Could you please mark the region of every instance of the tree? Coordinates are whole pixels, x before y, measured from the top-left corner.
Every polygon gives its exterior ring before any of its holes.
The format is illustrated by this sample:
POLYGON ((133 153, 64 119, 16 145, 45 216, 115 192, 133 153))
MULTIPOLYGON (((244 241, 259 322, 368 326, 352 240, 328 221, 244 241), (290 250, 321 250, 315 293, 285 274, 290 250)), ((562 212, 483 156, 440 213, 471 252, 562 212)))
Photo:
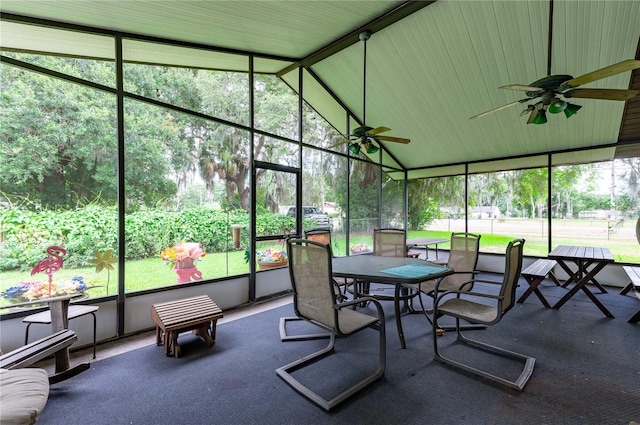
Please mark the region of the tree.
POLYGON ((408 186, 408 227, 412 230, 421 230, 424 225, 428 225, 434 219, 439 218, 442 214, 443 210, 458 211, 462 210, 465 204, 464 193, 464 177, 460 176, 449 176, 451 177, 433 178, 414 180, 409 181, 408 186))
POLYGON ((541 218, 544 209, 547 203, 547 178, 548 174, 546 168, 533 168, 535 169, 520 170, 516 171, 518 185, 516 190, 517 198, 524 211, 529 211, 530 218, 541 218))
POLYGON ((573 205, 572 201, 576 193, 576 186, 587 169, 581 166, 563 166, 553 168, 552 173, 552 183, 554 199, 552 205, 555 217, 573 217, 573 205))
MULTIPOLYGON (((0 148, 4 152, 0 161, 0 184, 5 194, 16 196, 25 196, 44 207, 63 208, 97 199, 115 201, 115 98, 107 94, 81 86, 64 82, 57 79, 3 65, 1 74, 2 84, 2 113, 0 117, 0 148)), ((56 58, 44 58, 38 60, 39 66, 56 67, 73 74, 77 61, 56 62, 56 58)), ((96 63, 94 67, 99 68, 105 64, 96 63)))

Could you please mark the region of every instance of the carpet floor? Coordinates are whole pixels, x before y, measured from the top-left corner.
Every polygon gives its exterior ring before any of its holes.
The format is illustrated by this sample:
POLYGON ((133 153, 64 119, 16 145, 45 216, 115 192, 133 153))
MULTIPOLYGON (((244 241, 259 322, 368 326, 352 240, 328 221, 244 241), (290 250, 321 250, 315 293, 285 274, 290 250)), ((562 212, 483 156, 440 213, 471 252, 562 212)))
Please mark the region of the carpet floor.
MULTIPOLYGON (((626 322, 640 307, 636 297, 619 295, 614 287, 608 293, 597 295, 617 318, 607 318, 580 292, 559 310, 545 309, 534 296, 515 306, 500 323, 485 330, 467 331, 468 336, 535 357, 535 370, 523 392, 515 391, 434 361, 431 327, 421 314, 402 315, 407 348, 400 349, 392 303, 383 303, 387 322, 387 367, 385 377, 329 413, 304 398, 277 376, 275 369, 324 347, 327 340, 281 342, 278 330, 279 317, 294 315, 291 304, 218 326, 216 344, 209 349, 196 337, 188 333, 180 336, 183 357, 177 359, 163 355, 163 347, 151 345, 93 363, 88 371, 51 387, 49 399, 38 424, 130 424, 374 424, 584 424, 628 425, 631 420, 640 421, 640 325, 626 322)), ((355 336, 337 341, 336 354, 299 373, 299 378, 327 394, 375 366, 377 333, 368 329, 355 336)), ((472 349, 459 347, 455 342, 455 332, 448 332, 439 339, 442 352, 509 376, 517 373, 517 367, 504 358, 484 356, 472 349)), ((549 302, 554 303, 566 290, 545 283, 542 290, 549 302)), ((290 328, 290 332, 315 332, 308 324, 298 323, 290 328)))

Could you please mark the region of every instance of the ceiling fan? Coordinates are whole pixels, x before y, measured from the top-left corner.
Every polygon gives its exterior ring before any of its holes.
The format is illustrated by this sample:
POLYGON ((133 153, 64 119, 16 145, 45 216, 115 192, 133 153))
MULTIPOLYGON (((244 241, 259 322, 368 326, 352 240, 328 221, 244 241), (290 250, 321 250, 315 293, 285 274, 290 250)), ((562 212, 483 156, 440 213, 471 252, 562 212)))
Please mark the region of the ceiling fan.
POLYGON ((349 142, 348 150, 354 155, 358 155, 363 147, 368 154, 375 154, 379 149, 380 141, 385 141, 406 144, 410 143, 409 139, 404 138, 379 135, 392 129, 387 127, 381 126, 375 128, 366 126, 366 74, 367 42, 371 36, 371 31, 364 31, 359 34, 359 39, 364 42, 363 83, 363 125, 353 130, 349 137, 334 145, 332 147, 338 146, 349 142), (373 143, 374 141, 379 145, 377 146, 373 143))
POLYGON ((549 22, 547 56, 547 76, 528 85, 512 84, 498 87, 504 89, 524 91, 527 97, 472 116, 472 120, 518 104, 532 102, 520 115, 523 116, 529 113, 527 124, 543 124, 547 122, 546 112, 555 114, 563 111, 567 118, 575 115, 582 106, 570 103, 567 99, 578 98, 627 101, 640 93, 636 90, 577 88, 583 85, 624 72, 640 68, 640 61, 630 59, 588 73, 577 77, 569 75, 551 75, 551 51, 553 36, 553 23, 554 9, 553 0, 549 2, 549 22))
POLYGON ((515 105, 537 100, 534 104, 529 104, 520 116, 530 113, 527 123, 542 124, 547 122, 546 112, 553 113, 563 112, 567 118, 573 116, 582 106, 570 103, 566 99, 581 98, 625 101, 634 97, 640 92, 636 90, 576 88, 585 84, 624 72, 640 68, 640 60, 626 60, 574 78, 570 75, 550 75, 534 82, 529 85, 513 84, 498 87, 504 89, 524 91, 527 97, 492 109, 471 117, 472 120, 515 105))

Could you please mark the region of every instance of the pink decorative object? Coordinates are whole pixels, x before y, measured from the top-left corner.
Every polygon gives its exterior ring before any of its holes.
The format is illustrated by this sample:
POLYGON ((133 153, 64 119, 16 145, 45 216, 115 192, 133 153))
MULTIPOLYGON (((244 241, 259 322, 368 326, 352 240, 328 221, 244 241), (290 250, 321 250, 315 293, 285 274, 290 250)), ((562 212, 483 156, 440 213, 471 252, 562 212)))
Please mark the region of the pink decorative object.
POLYGON ((196 242, 186 242, 182 241, 174 246, 167 248, 161 252, 161 257, 167 265, 172 266, 173 270, 178 276, 177 283, 187 283, 191 281, 202 280, 202 273, 195 267, 194 262, 207 255, 203 250, 201 244, 196 242))
POLYGON ((41 272, 45 273, 48 277, 49 287, 49 296, 51 296, 52 275, 62 268, 64 261, 62 257, 68 252, 62 247, 53 245, 47 248, 46 250, 48 257, 38 262, 35 267, 32 268, 31 275, 41 272))
POLYGON ((177 282, 179 284, 184 283, 188 283, 192 281, 197 281, 202 280, 202 273, 193 264, 189 267, 177 267, 177 266, 173 268, 174 272, 178 275, 177 282))

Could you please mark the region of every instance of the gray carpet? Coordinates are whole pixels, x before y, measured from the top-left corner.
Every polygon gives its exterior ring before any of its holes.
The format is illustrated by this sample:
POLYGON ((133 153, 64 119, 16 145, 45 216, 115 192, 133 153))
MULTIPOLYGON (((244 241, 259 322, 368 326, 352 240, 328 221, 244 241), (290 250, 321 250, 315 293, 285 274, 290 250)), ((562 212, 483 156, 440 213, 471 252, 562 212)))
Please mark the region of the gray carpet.
MULTIPOLYGON (((162 347, 148 346, 92 364, 91 369, 69 380, 52 386, 49 400, 38 424, 325 424, 607 424, 628 425, 631 420, 640 421, 640 325, 626 322, 640 307, 636 297, 619 295, 614 288, 609 293, 598 296, 617 318, 607 319, 581 292, 559 310, 544 309, 534 295, 508 313, 501 323, 486 330, 469 331, 475 338, 536 357, 537 361, 532 377, 523 392, 508 389, 433 361, 431 331, 424 317, 419 315, 402 315, 408 349, 400 349, 391 303, 384 303, 387 325, 387 368, 385 378, 329 413, 302 397, 276 375, 275 369, 324 346, 327 341, 280 342, 278 330, 279 317, 293 314, 291 305, 218 326, 217 343, 210 349, 190 333, 179 337, 184 356, 179 359, 164 356, 162 347)), ((376 360, 368 353, 375 350, 377 333, 368 330, 353 337, 338 341, 337 354, 299 375, 325 392, 355 377, 376 360)), ((454 342, 454 332, 448 332, 441 339, 443 352, 464 357, 508 376, 516 369, 507 359, 482 357, 474 350, 461 350, 454 342)), ((566 290, 545 284, 542 291, 553 304, 566 290)), ((302 326, 291 330, 307 332, 302 326)))

